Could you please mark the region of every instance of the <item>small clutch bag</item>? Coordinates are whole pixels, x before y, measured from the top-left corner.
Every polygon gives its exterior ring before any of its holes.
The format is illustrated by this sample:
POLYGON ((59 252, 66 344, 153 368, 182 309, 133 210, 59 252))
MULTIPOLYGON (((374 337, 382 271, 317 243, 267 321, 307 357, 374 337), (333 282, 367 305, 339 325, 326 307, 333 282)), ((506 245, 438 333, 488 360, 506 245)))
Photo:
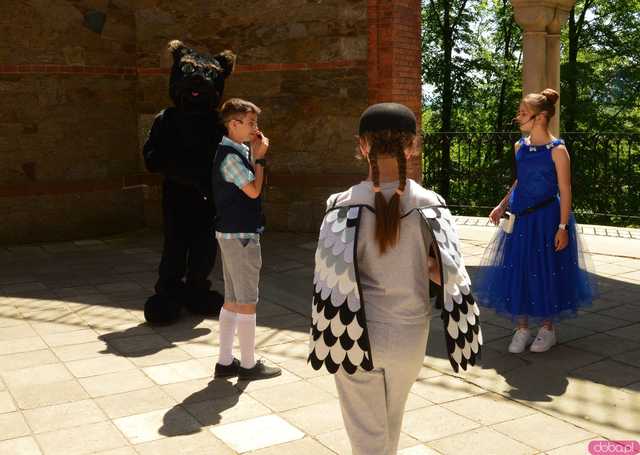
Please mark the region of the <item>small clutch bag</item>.
POLYGON ((505 212, 503 216, 500 221, 499 226, 504 232, 508 234, 512 233, 516 218, 516 215, 510 212, 506 211, 505 212))

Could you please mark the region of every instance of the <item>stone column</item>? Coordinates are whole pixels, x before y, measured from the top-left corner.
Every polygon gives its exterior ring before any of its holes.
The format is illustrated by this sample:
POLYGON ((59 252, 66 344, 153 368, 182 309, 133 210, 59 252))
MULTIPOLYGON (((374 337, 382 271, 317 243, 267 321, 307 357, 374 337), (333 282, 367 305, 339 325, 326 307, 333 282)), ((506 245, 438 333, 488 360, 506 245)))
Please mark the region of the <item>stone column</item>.
MULTIPOLYGON (((560 39, 562 26, 565 22, 569 14, 569 10, 558 8, 555 11, 555 17, 547 27, 546 44, 547 63, 546 70, 546 83, 548 87, 553 89, 560 93, 560 60, 561 46, 560 39)), ((560 100, 556 104, 556 115, 551 119, 550 130, 556 137, 560 134, 559 130, 560 120, 560 100)))
MULTIPOLYGON (((576 0, 511 0, 514 10, 515 21, 523 28, 523 95, 534 92, 539 92, 545 88, 549 87, 560 93, 560 34, 561 28, 576 0)), ((559 120, 560 116, 559 101, 556 107, 556 113, 550 125, 551 132, 555 135, 559 135, 559 120)))

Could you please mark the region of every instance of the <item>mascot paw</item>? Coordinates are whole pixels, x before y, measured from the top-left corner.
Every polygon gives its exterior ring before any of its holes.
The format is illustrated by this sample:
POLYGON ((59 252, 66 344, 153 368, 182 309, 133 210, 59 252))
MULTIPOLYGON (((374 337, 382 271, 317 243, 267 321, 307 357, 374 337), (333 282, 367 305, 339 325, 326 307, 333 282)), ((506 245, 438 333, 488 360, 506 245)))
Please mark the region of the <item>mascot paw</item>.
POLYGON ((180 304, 175 299, 162 295, 157 294, 152 296, 146 301, 144 309, 144 316, 146 321, 151 324, 158 325, 165 325, 170 324, 179 319, 181 311, 180 304))
POLYGON ((224 302, 224 297, 218 292, 211 290, 189 290, 185 299, 184 302, 185 307, 193 314, 204 316, 212 316, 217 317, 219 314, 224 302))

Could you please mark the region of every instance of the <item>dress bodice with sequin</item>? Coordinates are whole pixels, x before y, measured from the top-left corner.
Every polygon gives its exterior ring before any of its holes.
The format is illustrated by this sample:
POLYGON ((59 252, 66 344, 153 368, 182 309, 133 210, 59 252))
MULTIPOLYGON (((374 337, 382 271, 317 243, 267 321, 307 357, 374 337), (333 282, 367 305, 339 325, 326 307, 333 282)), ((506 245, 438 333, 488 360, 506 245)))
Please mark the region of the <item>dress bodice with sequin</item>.
POLYGON ((552 150, 565 142, 561 139, 555 139, 548 144, 540 145, 534 145, 528 144, 523 137, 519 142, 519 148, 516 154, 517 184, 509 199, 509 206, 511 211, 517 214, 546 200, 558 194, 558 183, 555 165, 552 159, 552 150))

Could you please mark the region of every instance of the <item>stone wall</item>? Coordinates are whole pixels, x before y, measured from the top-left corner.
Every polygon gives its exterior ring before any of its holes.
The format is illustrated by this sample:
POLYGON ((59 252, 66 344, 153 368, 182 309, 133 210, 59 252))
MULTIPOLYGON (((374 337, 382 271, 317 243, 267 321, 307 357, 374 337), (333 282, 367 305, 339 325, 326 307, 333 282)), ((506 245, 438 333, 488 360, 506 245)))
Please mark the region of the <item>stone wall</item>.
POLYGON ((169 59, 165 51, 167 40, 178 38, 195 47, 213 52, 231 48, 238 56, 237 72, 228 80, 225 97, 239 96, 252 100, 264 109, 259 124, 272 141, 265 198, 270 229, 316 231, 328 195, 362 178, 367 173, 364 164, 355 160, 355 136, 359 115, 369 102, 399 100, 419 111, 419 0, 277 0, 251 1, 204 0, 3 0, 0 4, 0 29, 5 37, 0 44, 0 92, 4 97, 0 112, 0 215, 5 222, 0 225, 0 243, 87 237, 161 223, 158 179, 145 173, 139 151, 154 114, 170 103, 167 92, 169 59))
POLYGON ((85 237, 130 229, 143 226, 141 190, 122 192, 122 176, 139 171, 137 154, 136 73, 125 69, 135 67, 135 17, 128 1, 3 0, 0 4, 0 28, 3 38, 0 42, 0 187, 0 242, 17 242, 85 237), (99 23, 100 11, 107 18, 101 30, 96 27, 99 23), (90 29, 86 20, 90 20, 98 32, 90 29))
MULTIPOLYGON (((139 77, 138 92, 139 114, 150 117, 167 103, 167 75, 151 71, 168 63, 163 56, 164 45, 169 39, 179 38, 191 45, 216 53, 224 49, 231 49, 238 55, 237 70, 228 81, 224 97, 242 97, 253 101, 263 109, 259 124, 272 143, 269 153, 269 184, 265 193, 267 215, 270 229, 311 231, 316 229, 322 214, 326 197, 342 185, 340 181, 332 184, 331 174, 346 174, 357 180, 354 174, 364 175, 364 167, 353 158, 355 147, 354 136, 359 115, 367 103, 367 0, 331 0, 320 2, 289 1, 261 1, 259 8, 249 8, 247 2, 229 1, 199 2, 198 8, 189 8, 186 2, 164 1, 149 1, 136 12, 138 51, 138 67, 147 68, 148 75, 139 77), (315 177, 328 176, 320 181, 315 177)), ((147 214, 158 206, 157 192, 148 192, 147 214)), ((157 215, 148 215, 150 219, 158 219, 157 215)))

